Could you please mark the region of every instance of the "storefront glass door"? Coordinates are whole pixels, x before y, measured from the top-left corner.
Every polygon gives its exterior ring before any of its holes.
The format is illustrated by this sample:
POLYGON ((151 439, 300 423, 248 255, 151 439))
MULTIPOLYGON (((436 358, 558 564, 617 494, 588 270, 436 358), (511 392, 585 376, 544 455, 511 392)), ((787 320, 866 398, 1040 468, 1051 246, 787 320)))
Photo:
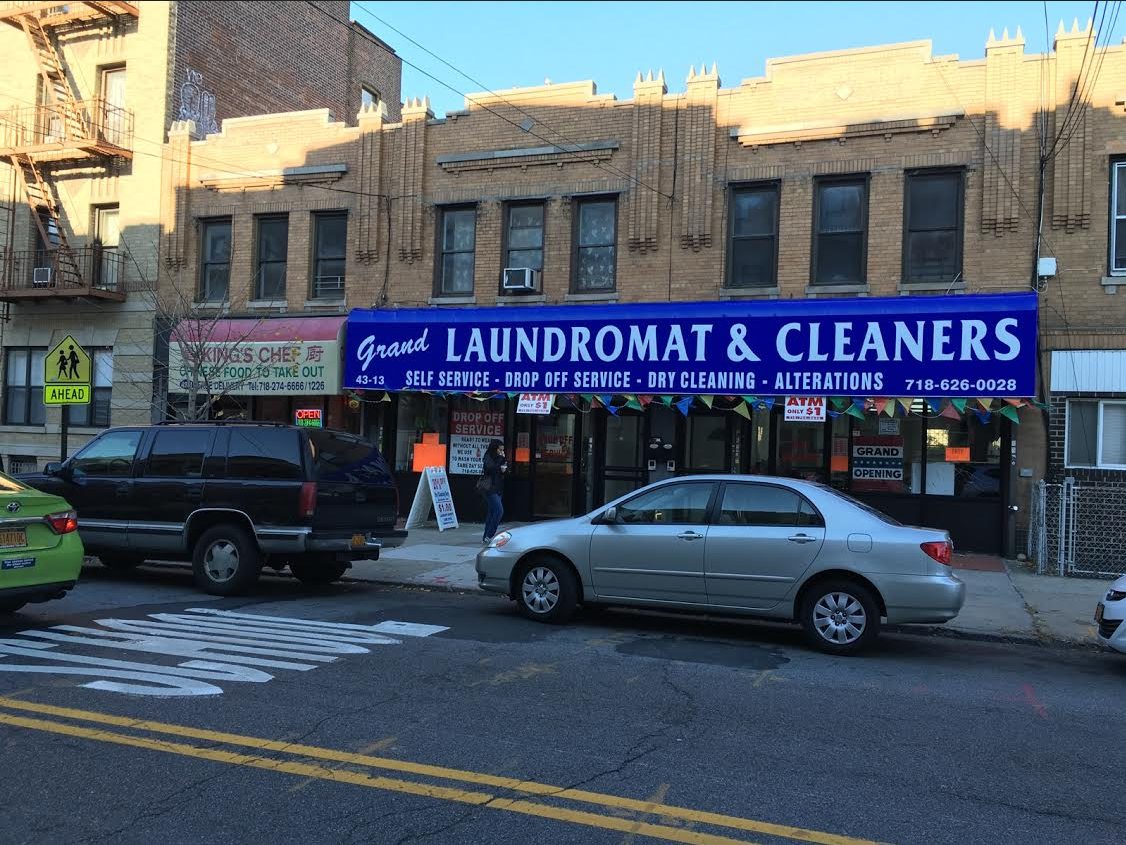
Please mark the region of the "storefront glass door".
POLYGON ((570 517, 574 511, 577 422, 576 414, 557 413, 553 416, 536 417, 533 423, 534 435, 533 491, 533 517, 538 518, 570 517))
POLYGON ((601 439, 601 463, 603 478, 602 503, 611 501, 644 485, 643 445, 642 438, 644 418, 639 414, 606 415, 603 435, 601 439))

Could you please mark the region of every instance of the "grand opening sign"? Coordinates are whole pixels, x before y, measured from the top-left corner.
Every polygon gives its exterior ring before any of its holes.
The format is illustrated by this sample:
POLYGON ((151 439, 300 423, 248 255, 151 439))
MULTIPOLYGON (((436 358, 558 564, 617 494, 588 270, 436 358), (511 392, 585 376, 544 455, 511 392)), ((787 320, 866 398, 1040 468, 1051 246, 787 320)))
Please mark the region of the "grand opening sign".
POLYGON ((462 309, 353 310, 348 318, 345 359, 345 387, 391 390, 713 394, 848 396, 1034 396, 1037 296, 1016 294, 806 300, 462 309))

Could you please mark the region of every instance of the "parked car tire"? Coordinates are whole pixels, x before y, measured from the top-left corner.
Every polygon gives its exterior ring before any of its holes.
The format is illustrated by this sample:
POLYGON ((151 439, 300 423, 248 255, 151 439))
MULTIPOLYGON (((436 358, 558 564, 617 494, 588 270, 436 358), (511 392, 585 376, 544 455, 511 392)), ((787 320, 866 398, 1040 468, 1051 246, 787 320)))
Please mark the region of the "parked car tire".
POLYGON ((799 619, 812 646, 827 653, 842 655, 855 654, 870 646, 878 635, 880 627, 880 613, 878 603, 870 590, 858 583, 843 578, 820 582, 805 593, 799 611, 799 619))
POLYGON ((193 571, 197 585, 211 594, 224 596, 237 595, 247 592, 257 581, 263 561, 263 556, 252 537, 244 528, 230 524, 222 524, 206 530, 198 539, 193 550, 193 571))
POLYGON ((26 602, 15 600, 6 600, 0 599, 0 613, 13 613, 25 606, 26 602))
POLYGON ((516 601, 522 613, 529 618, 541 622, 558 624, 567 621, 574 612, 578 601, 578 584, 573 570, 561 560, 550 557, 540 557, 530 561, 521 568, 516 585, 516 601))
POLYGON ((105 557, 98 556, 98 559, 103 566, 112 570, 119 571, 127 571, 135 568, 145 562, 145 558, 123 555, 114 555, 105 557))
POLYGON ((349 568, 347 563, 335 561, 319 561, 315 560, 296 560, 289 563, 290 572, 305 585, 327 585, 340 579, 349 568))

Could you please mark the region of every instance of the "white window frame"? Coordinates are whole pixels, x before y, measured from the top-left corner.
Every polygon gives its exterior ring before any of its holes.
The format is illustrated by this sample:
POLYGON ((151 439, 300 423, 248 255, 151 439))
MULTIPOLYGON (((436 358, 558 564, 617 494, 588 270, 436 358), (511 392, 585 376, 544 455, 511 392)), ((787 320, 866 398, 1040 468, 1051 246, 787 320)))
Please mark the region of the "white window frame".
POLYGON ((1080 397, 1068 398, 1066 405, 1064 441, 1064 467, 1070 469, 1126 470, 1126 464, 1118 464, 1106 463, 1102 462, 1104 426, 1103 422, 1104 408, 1108 405, 1126 406, 1126 400, 1109 400, 1080 397), (1071 406, 1073 402, 1096 402, 1098 407, 1096 422, 1096 451, 1094 464, 1071 464, 1069 447, 1070 439, 1070 428, 1072 416, 1071 406))
POLYGON ((1110 276, 1126 276, 1126 266, 1119 267, 1115 265, 1117 221, 1126 219, 1126 214, 1122 215, 1117 214, 1118 202, 1118 174, 1121 169, 1126 169, 1126 161, 1114 161, 1111 166, 1111 191, 1109 213, 1109 231, 1108 235, 1110 248, 1108 258, 1110 276))

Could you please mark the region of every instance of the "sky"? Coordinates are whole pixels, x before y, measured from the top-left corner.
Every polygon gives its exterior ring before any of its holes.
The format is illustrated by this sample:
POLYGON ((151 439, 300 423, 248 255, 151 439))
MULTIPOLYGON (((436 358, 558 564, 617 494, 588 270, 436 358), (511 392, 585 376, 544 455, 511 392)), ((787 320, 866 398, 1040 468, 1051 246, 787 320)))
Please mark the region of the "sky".
MULTIPOLYGON (((687 2, 683 0, 634 2, 387 2, 364 0, 351 3, 352 17, 392 45, 404 60, 402 98, 429 96, 436 116, 464 108, 463 93, 542 84, 546 78, 556 83, 594 79, 600 92, 629 100, 637 71, 664 69, 669 92, 683 91, 689 66, 717 63, 723 87, 736 87, 742 79, 764 75, 766 58, 917 40, 932 40, 934 55, 958 54, 962 59, 981 59, 991 27, 999 38, 1006 26, 1012 36, 1021 25, 1029 54, 1045 51, 1045 4, 1052 37, 1062 18, 1069 29, 1075 17, 1084 26, 1096 4, 1087 2, 902 2, 687 2), (472 82, 410 42, 405 35, 478 81, 472 82), (407 61, 438 78, 436 82, 407 61)), ((1120 17, 1110 43, 1121 43, 1126 17, 1120 17)))

